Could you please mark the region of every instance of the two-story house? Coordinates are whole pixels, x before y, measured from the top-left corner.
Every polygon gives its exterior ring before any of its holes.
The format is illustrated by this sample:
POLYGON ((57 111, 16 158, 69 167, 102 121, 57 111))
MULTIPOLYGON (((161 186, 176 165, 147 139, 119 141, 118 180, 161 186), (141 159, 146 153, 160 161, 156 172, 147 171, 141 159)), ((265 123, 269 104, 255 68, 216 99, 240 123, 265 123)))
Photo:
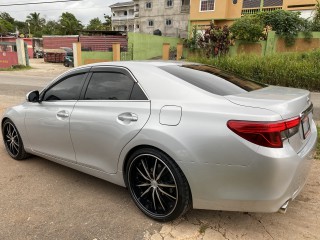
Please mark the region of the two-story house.
POLYGON ((112 22, 112 30, 117 31, 131 31, 129 32, 137 31, 138 27, 135 23, 134 4, 133 0, 128 2, 121 2, 108 6, 111 8, 112 16, 111 18, 112 22))
POLYGON ((190 27, 197 25, 199 30, 207 27, 212 20, 218 25, 230 25, 235 20, 246 14, 253 14, 260 11, 273 11, 278 9, 282 9, 290 11, 297 11, 301 12, 301 17, 307 18, 311 17, 315 8, 316 0, 247 0, 191 0, 190 17, 190 27))
POLYGON ((147 33, 152 33, 156 30, 160 30, 163 36, 182 37, 182 38, 187 37, 188 29, 189 14, 190 4, 190 0, 134 0, 135 4, 139 9, 138 18, 140 28, 140 32, 147 33))
POLYGON ((112 14, 112 29, 122 31, 130 31, 153 34, 155 30, 159 30, 163 36, 181 37, 184 38, 188 36, 188 27, 190 4, 190 0, 133 0, 135 1, 117 3, 110 6, 112 14))

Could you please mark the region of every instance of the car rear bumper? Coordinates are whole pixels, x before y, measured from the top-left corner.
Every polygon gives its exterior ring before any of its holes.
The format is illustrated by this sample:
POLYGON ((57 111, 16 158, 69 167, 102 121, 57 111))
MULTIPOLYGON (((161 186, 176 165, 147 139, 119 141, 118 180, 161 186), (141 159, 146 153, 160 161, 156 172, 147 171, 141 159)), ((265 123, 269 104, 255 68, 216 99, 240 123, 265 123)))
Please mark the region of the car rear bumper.
MULTIPOLYGON (((302 189, 306 182, 312 163, 316 146, 317 138, 317 131, 314 122, 312 122, 311 133, 308 142, 302 150, 297 154, 288 142, 282 149, 270 149, 262 147, 258 149, 256 157, 249 166, 237 166, 209 164, 188 164, 188 171, 192 179, 189 181, 193 197, 193 207, 197 209, 204 209, 234 211, 255 212, 277 212, 285 203, 294 199, 302 189)), ((241 158, 241 152, 238 157, 241 158)))

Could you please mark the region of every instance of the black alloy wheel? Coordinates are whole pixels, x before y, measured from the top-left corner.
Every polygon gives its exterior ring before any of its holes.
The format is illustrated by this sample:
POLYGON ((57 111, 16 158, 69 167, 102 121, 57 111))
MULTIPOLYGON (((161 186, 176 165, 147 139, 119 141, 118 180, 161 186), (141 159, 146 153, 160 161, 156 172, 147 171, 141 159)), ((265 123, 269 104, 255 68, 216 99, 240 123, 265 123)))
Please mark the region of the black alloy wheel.
POLYGON ((18 131, 16 127, 12 121, 8 119, 4 121, 4 123, 2 129, 3 138, 5 146, 7 151, 11 157, 17 160, 21 160, 26 158, 29 155, 25 152, 22 140, 18 131))
POLYGON ((191 196, 188 184, 186 179, 180 168, 176 165, 174 161, 165 154, 152 148, 146 148, 136 151, 130 158, 127 166, 126 175, 126 180, 131 196, 138 207, 148 216, 159 221, 170 221, 182 215, 187 211, 191 204, 191 196))

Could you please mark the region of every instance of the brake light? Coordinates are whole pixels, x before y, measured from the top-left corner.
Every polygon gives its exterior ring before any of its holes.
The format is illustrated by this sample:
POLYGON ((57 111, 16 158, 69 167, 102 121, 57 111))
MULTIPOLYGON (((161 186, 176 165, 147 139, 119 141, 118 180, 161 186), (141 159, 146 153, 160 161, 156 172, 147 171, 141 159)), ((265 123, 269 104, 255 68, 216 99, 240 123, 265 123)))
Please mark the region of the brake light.
POLYGON ((273 148, 283 148, 283 140, 288 138, 298 132, 301 119, 299 117, 288 119, 288 120, 272 122, 255 122, 251 121, 231 120, 227 124, 228 128, 243 138, 251 142, 261 146, 273 148))

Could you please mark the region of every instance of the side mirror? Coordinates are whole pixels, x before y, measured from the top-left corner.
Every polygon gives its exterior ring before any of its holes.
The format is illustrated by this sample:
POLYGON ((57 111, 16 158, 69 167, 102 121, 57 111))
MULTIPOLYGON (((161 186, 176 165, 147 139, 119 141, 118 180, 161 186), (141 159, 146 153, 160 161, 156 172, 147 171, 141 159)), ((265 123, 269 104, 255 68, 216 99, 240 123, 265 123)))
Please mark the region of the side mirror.
POLYGON ((39 102, 39 91, 35 90, 37 91, 32 91, 27 94, 26 96, 26 100, 29 102, 39 102))

